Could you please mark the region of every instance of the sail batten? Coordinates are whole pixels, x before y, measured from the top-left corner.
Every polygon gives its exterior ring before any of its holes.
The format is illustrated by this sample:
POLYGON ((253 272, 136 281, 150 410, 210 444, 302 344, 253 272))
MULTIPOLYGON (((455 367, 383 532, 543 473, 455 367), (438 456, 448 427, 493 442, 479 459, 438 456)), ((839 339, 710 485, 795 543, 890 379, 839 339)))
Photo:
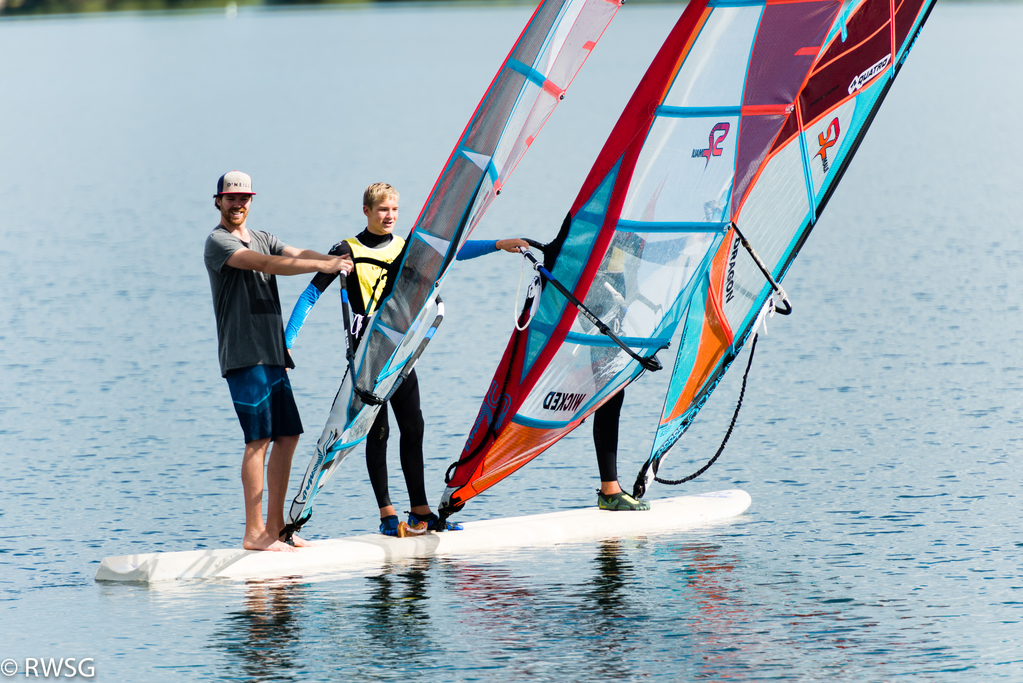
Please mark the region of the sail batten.
POLYGON ((616 226, 616 230, 630 232, 642 231, 647 232, 673 232, 677 233, 696 232, 708 232, 715 231, 724 233, 731 223, 727 222, 647 222, 631 220, 619 220, 616 226))
POLYGON ((655 111, 655 116, 663 117, 682 118, 694 118, 728 116, 734 116, 743 113, 743 108, 738 106, 730 107, 685 107, 660 105, 655 111))

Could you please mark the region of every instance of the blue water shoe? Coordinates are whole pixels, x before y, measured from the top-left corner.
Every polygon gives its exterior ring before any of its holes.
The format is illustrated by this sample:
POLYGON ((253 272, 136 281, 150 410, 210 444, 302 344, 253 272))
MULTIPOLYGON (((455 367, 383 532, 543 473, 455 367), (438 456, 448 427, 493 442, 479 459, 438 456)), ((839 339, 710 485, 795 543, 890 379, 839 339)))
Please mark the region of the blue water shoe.
POLYGON ((395 515, 385 517, 381 518, 379 530, 383 535, 398 537, 399 533, 399 518, 395 515))
POLYGON ((463 530, 463 526, 458 523, 453 523, 445 521, 443 525, 439 524, 439 518, 436 514, 432 512, 426 515, 419 515, 408 511, 408 526, 416 528, 419 523, 426 522, 426 529, 430 531, 456 531, 463 530))

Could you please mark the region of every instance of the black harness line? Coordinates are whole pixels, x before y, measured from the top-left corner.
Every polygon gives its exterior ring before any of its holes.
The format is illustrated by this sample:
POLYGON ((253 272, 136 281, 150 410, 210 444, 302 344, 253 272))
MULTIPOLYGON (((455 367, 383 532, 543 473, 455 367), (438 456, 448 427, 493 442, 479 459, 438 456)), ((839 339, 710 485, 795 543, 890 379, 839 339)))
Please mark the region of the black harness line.
MULTIPOLYGON (((634 352, 604 323, 552 275, 548 269, 541 264, 529 250, 520 249, 521 253, 531 262, 534 268, 546 282, 550 282, 567 300, 603 334, 624 350, 645 369, 656 371, 663 367, 655 356, 645 357, 634 352)), ((727 430, 719 447, 713 457, 700 469, 688 476, 677 480, 669 480, 658 477, 655 463, 654 480, 660 483, 674 486, 693 480, 709 469, 721 456, 734 429, 742 405, 759 335, 755 334, 751 343, 749 357, 736 407, 727 430)), ((479 445, 471 452, 450 465, 445 474, 445 482, 449 483, 453 472, 456 468, 473 460, 495 435, 498 418, 505 401, 504 396, 511 374, 510 364, 495 406, 491 423, 479 445)), ((768 268, 736 225, 731 224, 740 241, 780 299, 781 306, 775 304, 775 309, 779 314, 788 315, 792 312, 792 306, 784 290, 771 274, 768 268)), ((464 506, 456 504, 447 509, 438 510, 441 523, 464 506)), ((526 240, 531 246, 543 250, 545 246, 532 240, 526 240)), ((513 359, 517 349, 518 335, 515 335, 511 355, 513 359)), ((523 310, 523 315, 527 315, 528 311, 523 310)))
MULTIPOLYGON (((744 396, 756 346, 759 335, 755 334, 751 343, 750 355, 743 377, 741 389, 735 410, 728 428, 716 453, 704 466, 689 476, 676 480, 666 480, 657 476, 657 465, 654 466, 654 480, 659 483, 674 486, 693 480, 702 474, 714 464, 723 452, 729 439, 737 420, 744 396)), ((775 310, 782 315, 790 315, 793 309, 785 291, 775 279, 750 243, 733 222, 731 226, 741 242, 773 289, 780 296, 782 307, 775 304, 775 310)))
MULTIPOLYGON (((382 281, 386 284, 390 281, 390 276, 393 266, 393 262, 386 262, 369 257, 363 257, 355 258, 353 255, 353 265, 366 264, 375 266, 382 269, 371 289, 371 300, 365 303, 364 310, 369 310, 375 303, 377 291, 382 281)), ((345 281, 343 278, 341 282, 343 289, 345 286, 345 281)), ((344 273, 340 274, 344 277, 344 273)))
POLYGON ((735 410, 728 428, 724 436, 721 444, 714 456, 700 469, 688 476, 677 480, 667 480, 656 476, 656 466, 654 480, 659 483, 674 486, 693 480, 710 468, 722 454, 733 430, 742 404, 757 342, 758 335, 754 335, 751 345, 750 354, 745 372, 743 377, 741 389, 735 410))

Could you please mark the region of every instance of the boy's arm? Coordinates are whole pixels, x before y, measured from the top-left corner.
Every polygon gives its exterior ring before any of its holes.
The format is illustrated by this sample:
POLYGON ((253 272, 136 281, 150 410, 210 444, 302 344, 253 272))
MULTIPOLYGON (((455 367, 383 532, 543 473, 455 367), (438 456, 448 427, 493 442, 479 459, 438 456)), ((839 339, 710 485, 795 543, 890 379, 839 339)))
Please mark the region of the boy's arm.
POLYGON ((493 241, 485 240, 469 240, 465 242, 455 258, 460 261, 472 259, 501 250, 507 251, 511 253, 516 253, 520 247, 528 248, 528 243, 521 239, 513 238, 493 241))
POLYGON ((315 280, 309 284, 296 302, 289 319, 285 332, 285 336, 286 348, 291 349, 299 331, 304 323, 309 313, 322 292, 317 286, 315 280))
POLYGON ((461 261, 472 259, 496 251, 496 241, 478 240, 468 240, 462 246, 456 256, 456 260, 461 261))

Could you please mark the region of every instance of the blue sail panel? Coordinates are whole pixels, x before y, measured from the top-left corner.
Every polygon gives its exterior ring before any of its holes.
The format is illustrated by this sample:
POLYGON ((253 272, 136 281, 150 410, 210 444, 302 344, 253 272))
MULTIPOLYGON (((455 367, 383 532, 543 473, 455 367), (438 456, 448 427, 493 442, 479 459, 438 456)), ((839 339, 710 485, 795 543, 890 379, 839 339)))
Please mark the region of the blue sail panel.
MULTIPOLYGON (((695 366, 697 358, 698 340, 704 325, 704 313, 708 290, 708 282, 704 277, 701 281, 702 285, 695 292, 687 311, 674 366, 665 398, 665 407, 677 403, 695 366)), ((653 448, 655 452, 664 450, 664 446, 679 428, 682 422, 683 415, 660 423, 655 434, 653 448)))

